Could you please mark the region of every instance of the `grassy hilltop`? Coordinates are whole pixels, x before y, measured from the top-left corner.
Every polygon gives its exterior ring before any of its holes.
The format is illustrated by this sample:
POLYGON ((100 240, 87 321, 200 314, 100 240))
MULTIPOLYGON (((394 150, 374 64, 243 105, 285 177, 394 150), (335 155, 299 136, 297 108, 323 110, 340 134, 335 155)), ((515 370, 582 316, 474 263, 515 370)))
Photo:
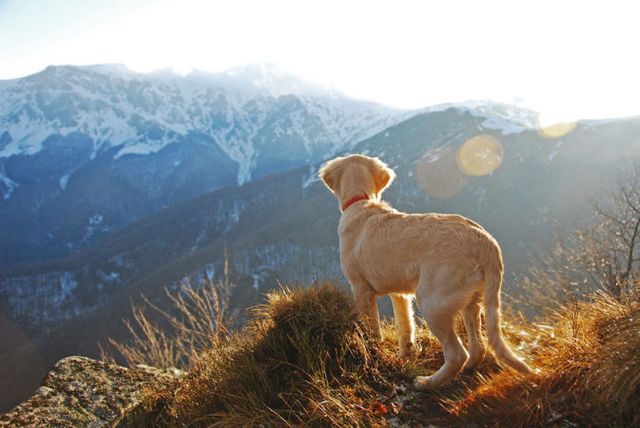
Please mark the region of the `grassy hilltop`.
POLYGON ((600 293, 563 305, 533 322, 508 311, 503 329, 512 346, 538 371, 535 375, 523 376, 499 367, 490 356, 475 373, 464 373, 444 388, 426 393, 412 391, 411 380, 415 375, 431 373, 442 364, 442 349, 424 325, 419 330, 418 340, 421 349, 405 360, 398 359, 393 325, 386 321, 382 343, 372 342, 360 321, 349 293, 330 284, 315 285, 308 288, 285 289, 269 294, 267 303, 255 309, 252 318, 242 330, 213 339, 211 346, 199 354, 184 377, 147 390, 146 406, 130 418, 130 424, 156 426, 426 426, 583 426, 637 426, 640 422, 640 335, 640 298, 619 299, 600 293))

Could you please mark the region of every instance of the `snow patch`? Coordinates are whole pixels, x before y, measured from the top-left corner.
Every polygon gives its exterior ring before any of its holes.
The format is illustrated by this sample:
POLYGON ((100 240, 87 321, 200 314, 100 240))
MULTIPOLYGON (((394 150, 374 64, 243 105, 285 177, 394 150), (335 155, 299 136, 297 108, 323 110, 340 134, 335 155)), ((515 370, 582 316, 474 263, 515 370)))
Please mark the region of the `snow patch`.
POLYGON ((94 214, 88 219, 89 225, 97 225, 101 224, 104 218, 102 214, 94 214))
POLYGON ((11 196, 15 189, 19 187, 19 184, 14 181, 7 176, 5 174, 3 170, 0 170, 0 182, 2 182, 3 183, 5 188, 3 192, 3 196, 4 200, 8 200, 11 196))
POLYGON ((67 185, 71 174, 67 174, 63 176, 62 176, 59 181, 59 185, 62 191, 66 190, 67 185))
POLYGON ((235 225, 239 220, 245 208, 245 204, 239 200, 234 200, 231 206, 226 206, 220 201, 217 206, 216 211, 213 217, 216 223, 216 228, 221 229, 223 233, 229 231, 233 225, 235 225))
POLYGON ((305 189, 307 188, 314 183, 319 181, 320 180, 316 169, 314 166, 310 166, 308 175, 304 176, 303 175, 303 179, 302 188, 305 189))
POLYGON ((261 275, 257 274, 252 274, 252 276, 253 282, 252 287, 255 291, 259 291, 260 287, 260 279, 261 275))
POLYGON ((562 140, 558 141, 554 148, 554 149, 548 156, 548 160, 551 162, 557 155, 562 144, 562 140))
POLYGON ((116 284, 120 283, 120 274, 116 272, 110 272, 106 273, 100 270, 99 269, 97 273, 101 280, 109 284, 116 284))
POLYGON ((489 129, 493 129, 500 130, 503 135, 505 135, 522 132, 527 129, 521 125, 517 124, 506 119, 505 118, 493 116, 493 117, 488 118, 482 122, 482 127, 489 129))
POLYGON ((123 156, 128 155, 146 155, 155 153, 159 151, 164 148, 165 144, 158 144, 154 145, 144 142, 146 143, 139 143, 131 145, 128 145, 119 150, 117 154, 114 157, 114 159, 118 159, 123 156))
POLYGON ((204 274, 207 280, 212 281, 215 279, 215 273, 216 273, 215 269, 215 265, 212 263, 207 265, 206 265, 204 270, 204 274))
POLYGON ((104 217, 102 214, 97 213, 88 218, 87 222, 87 226, 85 230, 85 234, 82 240, 83 243, 87 243, 96 231, 101 231, 103 232, 111 230, 108 225, 103 225, 104 217))
POLYGON ((421 112, 436 112, 445 111, 452 108, 462 112, 467 112, 473 116, 483 120, 480 125, 485 128, 491 129, 500 130, 503 135, 518 133, 536 128, 538 121, 538 113, 530 110, 511 105, 490 101, 481 100, 477 101, 469 101, 458 103, 448 103, 432 106, 421 110, 421 112))

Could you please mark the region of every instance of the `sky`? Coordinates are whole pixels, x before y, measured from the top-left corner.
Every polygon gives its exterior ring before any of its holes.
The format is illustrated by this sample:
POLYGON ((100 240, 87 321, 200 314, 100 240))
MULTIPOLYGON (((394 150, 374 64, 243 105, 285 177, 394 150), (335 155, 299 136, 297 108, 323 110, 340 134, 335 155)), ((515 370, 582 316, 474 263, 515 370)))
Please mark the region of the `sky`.
POLYGON ((403 108, 415 108, 442 103, 486 99, 517 104, 539 111, 542 116, 558 120, 608 118, 640 114, 640 23, 640 7, 633 2, 545 1, 464 1, 254 0, 140 0, 134 1, 112 0, 0 0, 0 79, 10 79, 34 73, 51 64, 74 64, 121 63, 136 71, 145 72, 168 67, 182 73, 195 69, 214 72, 245 65, 267 62, 317 84, 339 90, 349 96, 403 108))

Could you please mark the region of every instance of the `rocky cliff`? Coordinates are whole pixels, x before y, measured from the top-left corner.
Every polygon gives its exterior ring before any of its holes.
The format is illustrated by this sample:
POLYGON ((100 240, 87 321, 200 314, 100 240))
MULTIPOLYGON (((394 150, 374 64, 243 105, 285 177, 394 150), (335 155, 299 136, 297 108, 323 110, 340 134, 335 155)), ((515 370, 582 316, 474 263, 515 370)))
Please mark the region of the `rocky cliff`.
POLYGON ((47 426, 66 427, 84 426, 89 427, 116 427, 141 404, 145 389, 159 385, 181 375, 179 371, 165 371, 146 366, 140 366, 130 369, 80 356, 72 356, 60 360, 45 377, 41 385, 32 397, 0 417, 0 427, 20 427, 24 426, 43 427, 47 426))

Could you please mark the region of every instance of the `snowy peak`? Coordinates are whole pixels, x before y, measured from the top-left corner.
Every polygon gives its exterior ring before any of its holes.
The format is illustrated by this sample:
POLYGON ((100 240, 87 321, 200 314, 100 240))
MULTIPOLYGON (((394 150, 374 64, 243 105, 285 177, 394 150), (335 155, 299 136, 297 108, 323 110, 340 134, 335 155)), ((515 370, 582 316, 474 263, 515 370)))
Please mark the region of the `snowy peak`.
POLYGON ((195 133, 210 137, 226 155, 239 165, 238 183, 242 183, 251 178, 253 170, 260 161, 261 146, 276 146, 295 155, 297 160, 316 161, 318 157, 330 155, 343 146, 352 144, 404 119, 411 113, 385 107, 372 103, 351 100, 334 92, 328 92, 270 66, 251 66, 220 73, 195 72, 185 76, 166 71, 144 74, 135 73, 118 64, 85 66, 51 66, 34 75, 0 83, 0 134, 6 132, 7 136, 0 148, 0 159, 18 155, 32 155, 42 150, 43 142, 51 135, 68 135, 75 132, 85 134, 93 140, 96 152, 111 147, 122 147, 116 156, 156 153, 168 145, 195 133))
POLYGON ((538 113, 532 110, 508 104, 487 100, 475 100, 458 103, 449 103, 441 104, 425 108, 423 112, 434 112, 454 109, 460 112, 467 112, 480 120, 479 125, 485 128, 498 130, 505 134, 517 133, 537 128, 539 115, 538 113))

